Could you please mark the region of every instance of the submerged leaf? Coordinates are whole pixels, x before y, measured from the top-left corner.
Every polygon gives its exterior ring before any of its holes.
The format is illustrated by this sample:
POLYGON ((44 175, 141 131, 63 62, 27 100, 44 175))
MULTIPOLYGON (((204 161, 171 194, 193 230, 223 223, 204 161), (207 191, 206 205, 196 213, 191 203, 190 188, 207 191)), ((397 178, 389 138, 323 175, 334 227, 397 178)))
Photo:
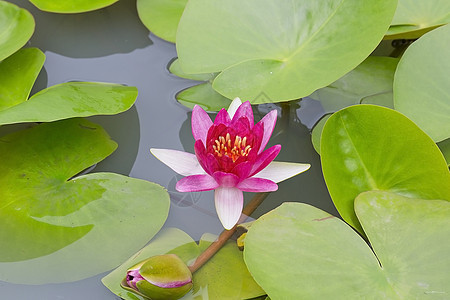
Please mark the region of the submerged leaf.
POLYGON ((82 119, 71 119, 52 123, 45 123, 26 130, 0 137, 0 155, 4 158, 0 168, 0 240, 9 246, 0 248, 0 280, 11 282, 35 284, 71 281, 89 277, 114 267, 145 244, 161 227, 167 218, 169 206, 169 198, 167 192, 160 186, 149 182, 111 173, 95 173, 72 178, 80 172, 111 154, 117 146, 109 137, 100 126, 82 119))

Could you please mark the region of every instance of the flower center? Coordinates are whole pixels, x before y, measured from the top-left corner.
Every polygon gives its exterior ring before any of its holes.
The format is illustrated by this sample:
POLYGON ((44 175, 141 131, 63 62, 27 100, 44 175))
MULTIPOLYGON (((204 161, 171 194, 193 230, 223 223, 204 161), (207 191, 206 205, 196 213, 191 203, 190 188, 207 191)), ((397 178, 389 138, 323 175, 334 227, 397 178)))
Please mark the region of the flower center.
POLYGON ((252 149, 250 145, 247 145, 247 137, 243 138, 237 135, 232 143, 232 138, 228 132, 225 137, 219 136, 214 142, 213 149, 216 156, 219 157, 226 156, 230 158, 235 162, 241 157, 247 156, 252 149))

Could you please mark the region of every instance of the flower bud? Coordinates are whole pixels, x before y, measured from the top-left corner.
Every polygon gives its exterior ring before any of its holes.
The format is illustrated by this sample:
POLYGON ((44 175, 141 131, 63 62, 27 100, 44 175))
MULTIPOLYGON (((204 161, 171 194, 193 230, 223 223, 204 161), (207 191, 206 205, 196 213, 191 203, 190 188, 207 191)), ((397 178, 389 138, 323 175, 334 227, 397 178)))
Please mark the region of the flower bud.
POLYGON ((173 299, 178 299, 185 295, 192 287, 192 275, 186 264, 175 254, 166 254, 151 257, 135 265, 127 270, 127 275, 122 281, 121 285, 123 288, 133 292, 145 298, 154 300, 173 299))

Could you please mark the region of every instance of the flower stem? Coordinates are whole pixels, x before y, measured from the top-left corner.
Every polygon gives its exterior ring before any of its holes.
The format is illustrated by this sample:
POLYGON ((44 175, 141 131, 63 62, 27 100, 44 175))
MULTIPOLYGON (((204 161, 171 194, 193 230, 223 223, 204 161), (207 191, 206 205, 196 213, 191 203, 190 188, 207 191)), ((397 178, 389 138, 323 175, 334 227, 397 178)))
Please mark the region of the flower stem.
POLYGON ((210 245, 196 260, 192 265, 188 267, 192 273, 193 273, 202 267, 210 258, 216 254, 227 241, 235 232, 237 228, 237 225, 243 221, 255 211, 256 209, 268 195, 270 193, 266 192, 264 193, 257 193, 252 199, 244 208, 241 216, 237 224, 231 229, 222 231, 217 240, 210 245))

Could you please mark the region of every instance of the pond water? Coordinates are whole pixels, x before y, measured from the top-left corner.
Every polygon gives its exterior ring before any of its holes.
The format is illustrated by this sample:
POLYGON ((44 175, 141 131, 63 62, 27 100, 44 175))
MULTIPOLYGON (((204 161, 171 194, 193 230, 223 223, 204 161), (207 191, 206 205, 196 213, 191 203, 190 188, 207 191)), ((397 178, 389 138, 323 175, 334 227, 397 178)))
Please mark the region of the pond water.
MULTIPOLYGON (((194 193, 178 193, 173 189, 177 178, 174 172, 150 155, 150 147, 184 150, 192 153, 194 143, 190 127, 190 110, 177 102, 174 97, 178 91, 193 85, 192 81, 178 78, 167 71, 167 64, 176 57, 175 46, 150 34, 138 19, 134 1, 123 0, 105 9, 84 14, 62 15, 42 12, 25 0, 10 1, 30 11, 36 19, 36 31, 27 46, 40 48, 46 55, 46 62, 32 93, 47 87, 69 81, 94 81, 119 83, 138 87, 139 95, 135 105, 128 111, 120 115, 95 117, 90 119, 102 125, 119 145, 118 150, 90 172, 109 171, 155 182, 168 188, 171 198, 170 214, 164 227, 178 227, 197 239, 205 232, 216 234, 221 233, 222 227, 216 215, 212 192, 194 193)), ((313 149, 309 130, 324 113, 319 102, 307 99, 278 105, 262 105, 253 107, 257 119, 272 109, 278 109, 277 125, 269 145, 282 144, 282 151, 276 160, 309 163, 313 166, 309 171, 279 184, 279 190, 271 194, 252 216, 257 217, 287 201, 294 201, 308 203, 336 215, 336 211, 329 196, 322 176, 319 156, 313 149)), ((98 299, 119 299, 99 282, 107 272, 90 278, 72 283, 40 285, 25 285, 0 282, 0 294, 2 299, 98 299)), ((245 198, 248 202, 253 194, 245 194, 245 198)))

